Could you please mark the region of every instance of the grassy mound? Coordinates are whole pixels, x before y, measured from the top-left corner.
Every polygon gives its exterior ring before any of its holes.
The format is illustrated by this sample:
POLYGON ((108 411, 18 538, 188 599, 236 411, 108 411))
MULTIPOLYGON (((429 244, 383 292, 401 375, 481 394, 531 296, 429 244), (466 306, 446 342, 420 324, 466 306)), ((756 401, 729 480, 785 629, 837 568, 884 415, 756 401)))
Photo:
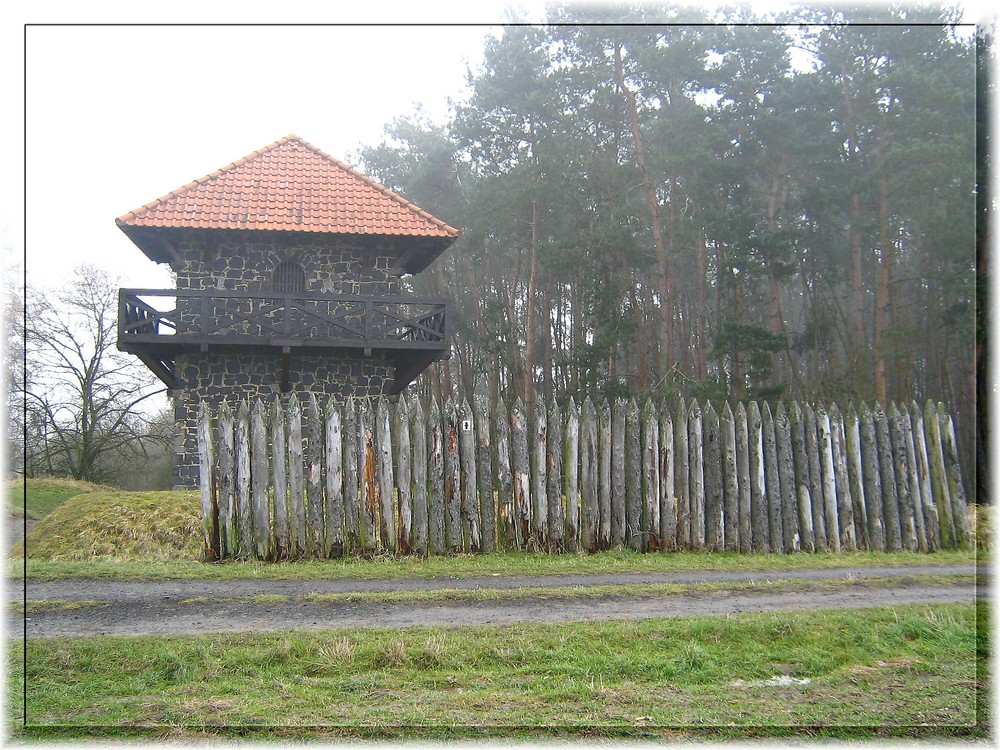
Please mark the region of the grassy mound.
MULTIPOLYGON (((26 539, 29 559, 59 561, 109 560, 142 561, 200 559, 202 553, 200 511, 197 492, 132 492, 113 490, 96 490, 67 500, 37 525, 26 539)), ((18 557, 24 554, 21 542, 10 551, 12 556, 18 557)))
POLYGON ((39 520, 48 515, 69 498, 85 493, 100 491, 114 491, 113 488, 88 482, 66 478, 46 478, 42 479, 16 479, 8 481, 5 489, 9 511, 12 516, 20 518, 26 516, 30 519, 39 520))

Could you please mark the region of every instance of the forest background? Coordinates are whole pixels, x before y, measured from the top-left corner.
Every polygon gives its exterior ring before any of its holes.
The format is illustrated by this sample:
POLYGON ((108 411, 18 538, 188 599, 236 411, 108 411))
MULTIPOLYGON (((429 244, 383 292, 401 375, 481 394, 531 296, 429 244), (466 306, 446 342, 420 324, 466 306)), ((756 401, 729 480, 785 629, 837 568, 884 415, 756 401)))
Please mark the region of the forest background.
POLYGON ((487 44, 482 68, 470 77, 471 96, 445 125, 431 123, 415 114, 387 125, 384 142, 359 152, 364 172, 464 232, 461 238, 429 271, 410 280, 414 291, 453 299, 454 359, 437 364, 414 387, 422 396, 484 393, 507 400, 607 398, 661 396, 721 400, 794 399, 816 402, 939 400, 953 412, 969 478, 975 477, 975 447, 985 461, 985 434, 977 429, 977 402, 985 404, 986 270, 986 207, 976 201, 977 182, 985 188, 985 137, 986 45, 946 7, 892 10, 892 23, 871 23, 864 10, 795 9, 795 23, 762 25, 735 11, 728 24, 646 25, 643 10, 594 25, 593 12, 553 11, 552 26, 511 26, 487 44))

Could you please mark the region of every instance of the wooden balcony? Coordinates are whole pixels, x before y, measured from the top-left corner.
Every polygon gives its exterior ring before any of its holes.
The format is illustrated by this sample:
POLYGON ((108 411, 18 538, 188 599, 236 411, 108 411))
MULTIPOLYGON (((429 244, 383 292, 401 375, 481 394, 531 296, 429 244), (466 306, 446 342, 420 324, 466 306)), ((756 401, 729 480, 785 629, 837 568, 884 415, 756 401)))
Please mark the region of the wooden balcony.
POLYGON ((232 292, 213 290, 177 290, 123 289, 119 290, 118 349, 135 354, 170 388, 178 387, 174 366, 178 353, 209 350, 219 347, 274 347, 277 362, 284 358, 287 376, 287 359, 293 349, 304 352, 322 350, 359 350, 366 356, 384 350, 396 368, 396 379, 388 393, 398 393, 431 362, 450 357, 449 301, 442 298, 410 297, 372 297, 319 294, 281 294, 270 292, 232 292))

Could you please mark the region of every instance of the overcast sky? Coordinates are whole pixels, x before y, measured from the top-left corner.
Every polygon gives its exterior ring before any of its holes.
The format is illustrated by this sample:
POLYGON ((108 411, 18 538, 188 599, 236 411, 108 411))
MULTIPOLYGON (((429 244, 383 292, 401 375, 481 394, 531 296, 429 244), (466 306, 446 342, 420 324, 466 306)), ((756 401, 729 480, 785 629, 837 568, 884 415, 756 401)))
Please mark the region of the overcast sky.
MULTIPOLYGON (((0 245, 9 258, 22 254, 22 229, 26 230, 26 266, 30 283, 58 287, 81 261, 91 261, 120 275, 122 286, 169 287, 167 270, 149 261, 115 225, 115 218, 292 133, 348 163, 361 145, 379 143, 384 124, 421 106, 432 122, 448 120, 448 99, 463 100, 467 68, 479 66, 485 34, 498 31, 496 26, 352 26, 344 22, 485 22, 505 20, 504 0, 482 0, 449 10, 449 4, 386 2, 330 4, 337 10, 300 12, 296 3, 196 3, 180 0, 165 8, 136 10, 136 3, 104 2, 96 12, 89 4, 35 3, 44 10, 17 9, 2 29, 0 64, 16 75, 5 75, 4 101, 15 103, 5 121, 9 143, 25 143, 26 176, 22 185, 19 162, 8 159, 0 199, 0 245), (81 25, 99 23, 194 21, 202 23, 335 22, 328 26, 81 25), (239 16, 226 12, 238 6, 239 16)), ((531 18, 541 18, 539 2, 522 2, 519 8, 531 18)), ((974 19, 982 17, 987 3, 970 0, 974 19)))

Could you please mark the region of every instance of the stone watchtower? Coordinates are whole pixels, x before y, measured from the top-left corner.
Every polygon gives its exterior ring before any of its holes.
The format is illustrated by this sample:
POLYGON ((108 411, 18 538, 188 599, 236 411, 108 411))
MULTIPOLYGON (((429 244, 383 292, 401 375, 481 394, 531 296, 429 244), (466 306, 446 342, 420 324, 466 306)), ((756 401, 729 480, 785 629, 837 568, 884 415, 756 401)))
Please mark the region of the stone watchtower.
POLYGON ((118 349, 135 354, 166 384, 173 399, 177 430, 174 483, 177 488, 197 487, 198 475, 195 423, 199 400, 217 404, 292 393, 340 398, 400 393, 430 362, 450 357, 449 303, 446 299, 406 296, 402 276, 421 272, 459 236, 458 231, 296 136, 289 136, 115 220, 119 227, 153 262, 167 263, 176 275, 176 290, 120 289, 118 349))

